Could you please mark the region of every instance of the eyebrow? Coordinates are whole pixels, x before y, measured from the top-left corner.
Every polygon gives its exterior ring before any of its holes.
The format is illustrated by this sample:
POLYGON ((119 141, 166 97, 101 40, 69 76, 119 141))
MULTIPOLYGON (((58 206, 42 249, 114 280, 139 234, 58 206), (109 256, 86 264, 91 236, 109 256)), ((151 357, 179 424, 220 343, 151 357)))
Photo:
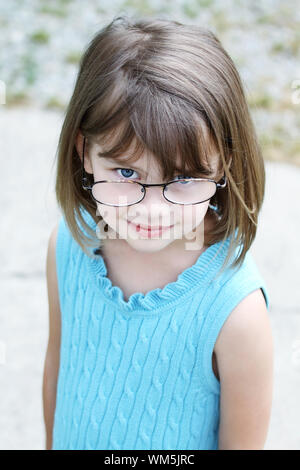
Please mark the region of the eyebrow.
POLYGON ((113 158, 105 157, 105 154, 99 153, 97 155, 104 158, 112 163, 117 163, 121 165, 125 166, 126 164, 130 166, 130 168, 137 170, 141 172, 143 172, 143 170, 122 159, 120 159, 116 157, 113 158))
MULTIPOLYGON (((145 175, 144 171, 141 169, 131 164, 131 163, 117 157, 112 158, 108 157, 105 157, 105 153, 98 152, 97 155, 102 158, 111 162, 112 163, 117 163, 124 166, 127 164, 129 169, 133 169, 140 172, 145 175)), ((214 174, 215 173, 206 168, 202 168, 199 172, 208 177, 213 176, 214 174)), ((177 167, 174 169, 180 173, 181 169, 177 167)))

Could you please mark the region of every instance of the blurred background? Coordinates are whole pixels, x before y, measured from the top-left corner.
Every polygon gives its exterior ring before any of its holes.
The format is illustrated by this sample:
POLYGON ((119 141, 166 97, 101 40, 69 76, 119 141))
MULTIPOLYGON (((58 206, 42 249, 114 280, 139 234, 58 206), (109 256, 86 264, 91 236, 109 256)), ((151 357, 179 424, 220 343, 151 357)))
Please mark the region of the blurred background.
POLYGON ((300 407, 299 403, 300 383, 300 272, 299 247, 300 211, 299 206, 300 168, 300 11, 298 1, 256 0, 108 0, 11 0, 0 2, 0 152, 2 179, 0 196, 1 206, 1 244, 0 379, 0 449, 45 449, 45 431, 43 417, 42 390, 43 369, 48 337, 48 305, 46 279, 46 258, 49 235, 60 216, 54 193, 57 143, 67 104, 72 94, 81 55, 96 32, 117 15, 158 17, 205 26, 216 34, 235 63, 242 80, 265 160, 267 178, 265 200, 260 216, 257 236, 251 250, 269 289, 271 303, 270 312, 274 338, 275 356, 273 407, 266 449, 300 449, 300 407))

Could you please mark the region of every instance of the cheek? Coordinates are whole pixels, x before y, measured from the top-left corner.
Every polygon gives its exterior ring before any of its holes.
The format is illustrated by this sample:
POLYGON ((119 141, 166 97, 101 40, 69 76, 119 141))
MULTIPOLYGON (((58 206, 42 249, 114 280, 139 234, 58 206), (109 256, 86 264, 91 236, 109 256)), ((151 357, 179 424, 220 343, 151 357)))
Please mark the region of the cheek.
POLYGON ((119 208, 103 205, 105 204, 97 204, 97 211, 98 215, 102 216, 103 220, 110 225, 110 223, 116 219, 117 217, 117 209, 119 208))
POLYGON ((101 204, 97 204, 98 212, 97 210, 98 215, 101 215, 105 223, 106 223, 113 229, 118 232, 119 226, 121 222, 121 221, 125 221, 127 220, 127 216, 126 216, 128 209, 127 207, 116 207, 108 206, 101 204))
POLYGON ((182 221, 183 227, 194 228, 198 226, 204 219, 205 216, 208 209, 209 201, 206 202, 201 204, 200 204, 188 206, 182 206, 182 221))

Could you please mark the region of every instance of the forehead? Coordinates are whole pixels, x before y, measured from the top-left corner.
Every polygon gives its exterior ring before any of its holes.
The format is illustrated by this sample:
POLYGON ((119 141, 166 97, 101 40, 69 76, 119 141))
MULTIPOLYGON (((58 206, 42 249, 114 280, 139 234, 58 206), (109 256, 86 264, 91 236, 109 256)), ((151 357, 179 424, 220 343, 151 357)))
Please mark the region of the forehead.
POLYGON ((95 150, 92 154, 96 156, 98 160, 102 158, 105 163, 117 164, 118 163, 151 175, 165 179, 170 179, 175 173, 199 176, 213 177, 218 168, 220 159, 206 126, 198 123, 194 128, 194 133, 188 134, 173 132, 173 125, 171 130, 166 128, 164 133, 162 129, 159 133, 153 131, 150 136, 146 131, 141 135, 137 136, 135 130, 131 124, 124 121, 122 124, 107 132, 94 138, 95 150))
MULTIPOLYGON (((149 150, 145 149, 137 154, 135 151, 135 146, 132 142, 127 150, 119 154, 120 155, 110 157, 106 155, 106 149, 104 145, 98 144, 95 145, 95 149, 96 157, 106 163, 118 163, 124 165, 130 165, 132 168, 141 170, 145 173, 160 173, 161 168, 156 158, 149 150)), ((209 161, 209 166, 213 172, 217 172, 219 167, 219 155, 216 151, 211 153, 209 161)), ((182 156, 177 153, 174 157, 174 166, 176 171, 180 171, 184 165, 182 156)))
MULTIPOLYGON (((138 153, 135 152, 135 147, 132 143, 126 151, 122 152, 116 156, 111 156, 113 157, 106 156, 105 146, 101 145, 96 145, 96 156, 101 158, 105 161, 113 162, 123 164, 129 164, 133 167, 137 167, 144 170, 148 172, 154 172, 159 166, 156 158, 148 149, 144 149, 138 153)), ((174 160, 174 164, 179 171, 182 163, 182 160, 179 155, 175 155, 174 160)))

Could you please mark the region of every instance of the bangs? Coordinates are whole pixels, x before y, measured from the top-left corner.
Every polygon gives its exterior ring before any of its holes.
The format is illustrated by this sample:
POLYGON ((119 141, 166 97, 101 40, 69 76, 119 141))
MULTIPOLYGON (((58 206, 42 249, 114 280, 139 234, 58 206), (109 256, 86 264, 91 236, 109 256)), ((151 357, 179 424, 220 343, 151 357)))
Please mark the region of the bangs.
POLYGON ((85 119, 84 133, 92 138, 101 148, 101 157, 113 159, 122 157, 122 163, 135 163, 144 152, 150 152, 160 168, 162 177, 165 181, 171 179, 178 173, 188 176, 198 177, 202 176, 214 178, 216 171, 211 165, 212 159, 218 155, 216 142, 213 138, 212 128, 205 112, 200 113, 182 98, 171 94, 155 87, 152 94, 148 83, 143 86, 139 83, 138 90, 128 86, 126 92, 124 88, 116 90, 98 104, 94 106, 85 119))

